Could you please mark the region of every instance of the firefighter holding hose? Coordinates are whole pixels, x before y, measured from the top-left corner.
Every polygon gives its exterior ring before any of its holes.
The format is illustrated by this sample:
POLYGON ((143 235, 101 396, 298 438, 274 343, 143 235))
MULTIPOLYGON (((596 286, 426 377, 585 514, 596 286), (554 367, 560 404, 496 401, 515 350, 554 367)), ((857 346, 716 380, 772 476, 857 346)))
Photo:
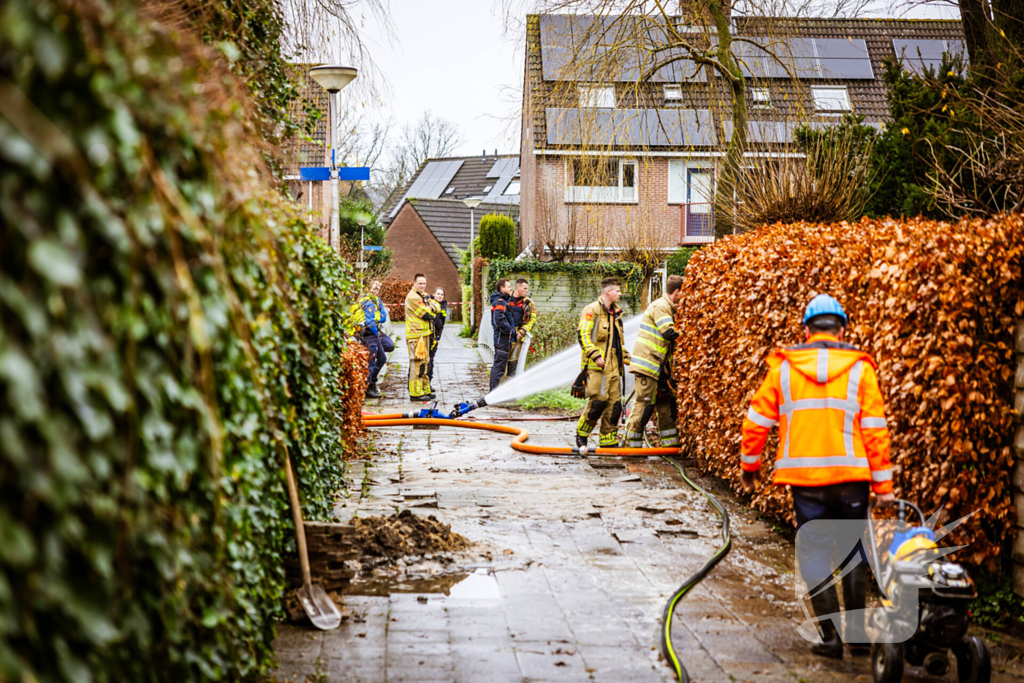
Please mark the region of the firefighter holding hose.
POLYGON ((587 450, 589 436, 600 420, 600 436, 599 443, 601 447, 614 447, 618 446, 617 429, 622 410, 622 367, 630 362, 630 355, 624 348, 624 336, 622 318, 623 311, 617 303, 621 297, 621 286, 618 278, 608 277, 601 281, 601 293, 598 300, 583 309, 578 328, 578 339, 582 352, 582 371, 573 386, 572 394, 579 397, 585 396, 588 400, 577 424, 576 446, 582 454, 587 450))
MULTIPOLYGON (((774 465, 773 484, 791 488, 798 530, 812 520, 859 520, 867 518, 870 492, 876 494, 876 504, 884 508, 893 502, 892 468, 890 458, 890 438, 874 360, 866 353, 841 341, 848 321, 842 306, 833 298, 822 293, 811 300, 803 318, 807 343, 772 353, 767 359, 768 375, 754 396, 742 425, 741 482, 746 491, 753 491, 759 478, 761 455, 771 428, 779 426, 779 446, 774 465)), ((854 567, 842 579, 846 615, 845 638, 841 638, 833 620, 822 618, 840 613, 837 593, 832 581, 834 552, 845 555, 849 550, 834 547, 835 540, 812 526, 806 530, 823 537, 811 537, 800 555, 800 570, 809 590, 822 641, 811 648, 815 654, 841 660, 844 641, 851 644, 855 655, 865 653, 867 641, 863 615, 868 568, 860 542, 842 563, 854 567)))
POLYGON ((677 411, 674 393, 671 386, 671 367, 674 343, 679 334, 674 328, 674 310, 682 295, 682 276, 672 274, 667 280, 664 295, 649 305, 641 321, 639 333, 630 361, 630 370, 635 376, 635 401, 626 426, 626 446, 633 448, 643 448, 644 429, 653 415, 657 413, 661 447, 679 446, 679 441, 676 423, 677 411))

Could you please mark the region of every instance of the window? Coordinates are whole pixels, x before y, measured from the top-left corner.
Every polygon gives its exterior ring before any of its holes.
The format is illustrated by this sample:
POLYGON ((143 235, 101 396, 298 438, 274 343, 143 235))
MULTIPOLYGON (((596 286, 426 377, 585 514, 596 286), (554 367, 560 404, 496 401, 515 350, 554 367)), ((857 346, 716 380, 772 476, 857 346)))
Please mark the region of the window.
MULTIPOLYGON (((670 159, 669 164, 668 204, 679 204, 710 205, 713 201, 713 178, 712 167, 707 164, 701 164, 683 159, 670 159)), ((694 206, 695 211, 707 210, 694 206)))
POLYGON ((666 105, 676 105, 682 103, 682 87, 678 85, 664 85, 664 97, 666 105))
POLYGON ((610 109, 615 107, 616 102, 614 86, 587 86, 581 85, 579 88, 579 106, 582 108, 605 108, 610 109))
POLYGON ((486 194, 486 193, 490 192, 493 186, 492 185, 488 185, 484 187, 482 192, 486 194))
POLYGON ((520 195, 520 181, 516 180, 512 180, 509 184, 504 191, 502 195, 520 195))
POLYGON ((452 194, 455 190, 456 189, 453 185, 452 187, 449 187, 445 192, 445 194, 452 194))
POLYGON ((631 202, 637 201, 637 169, 635 161, 594 157, 582 157, 571 160, 571 176, 570 184, 566 189, 566 202, 608 203, 631 202))
POLYGON ((770 89, 766 87, 753 87, 750 92, 751 98, 751 103, 754 108, 772 108, 772 103, 770 93, 770 89))
POLYGON ((846 86, 811 86, 811 92, 813 101, 816 111, 821 112, 844 112, 851 111, 851 104, 846 86))

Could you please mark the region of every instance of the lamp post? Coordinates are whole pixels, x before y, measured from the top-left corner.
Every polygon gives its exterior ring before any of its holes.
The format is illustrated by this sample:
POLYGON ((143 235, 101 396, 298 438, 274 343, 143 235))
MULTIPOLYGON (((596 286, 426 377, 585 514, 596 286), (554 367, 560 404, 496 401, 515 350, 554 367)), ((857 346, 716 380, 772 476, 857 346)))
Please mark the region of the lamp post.
POLYGON ((354 221, 360 226, 360 250, 357 262, 357 268, 360 272, 360 287, 362 287, 362 282, 367 266, 364 253, 364 234, 365 226, 371 222, 371 215, 359 211, 354 217, 354 221))
POLYGON ((329 123, 331 131, 331 157, 330 161, 331 175, 331 217, 328 238, 329 245, 333 248, 333 237, 340 234, 339 211, 338 169, 336 157, 337 143, 337 107, 335 95, 357 77, 358 72, 355 68, 337 65, 326 65, 310 68, 309 76, 329 93, 329 123))
POLYGON ((475 326, 475 293, 473 290, 475 283, 475 263, 474 242, 475 220, 474 210, 483 201, 479 198, 466 198, 462 200, 465 205, 470 208, 470 242, 469 242, 471 258, 470 310, 470 330, 475 326))

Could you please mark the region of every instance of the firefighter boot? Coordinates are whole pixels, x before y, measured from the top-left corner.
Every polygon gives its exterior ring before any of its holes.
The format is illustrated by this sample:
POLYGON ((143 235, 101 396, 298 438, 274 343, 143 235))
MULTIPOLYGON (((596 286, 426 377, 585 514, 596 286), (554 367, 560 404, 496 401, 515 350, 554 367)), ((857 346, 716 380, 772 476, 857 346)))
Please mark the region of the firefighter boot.
POLYGON ((588 437, 584 436, 576 435, 576 445, 580 455, 586 455, 588 448, 588 437))
POLYGON ((810 599, 816 615, 819 619, 817 623, 823 642, 811 645, 811 653, 834 659, 843 659, 843 644, 838 631, 832 619, 832 615, 839 615, 839 609, 838 596, 834 587, 829 588, 810 599))

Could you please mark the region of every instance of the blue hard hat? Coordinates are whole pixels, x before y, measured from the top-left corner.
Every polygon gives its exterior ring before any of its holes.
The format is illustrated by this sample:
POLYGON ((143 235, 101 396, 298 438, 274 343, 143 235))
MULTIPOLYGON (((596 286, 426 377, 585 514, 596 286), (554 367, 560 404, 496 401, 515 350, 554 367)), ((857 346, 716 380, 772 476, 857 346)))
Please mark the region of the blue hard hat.
POLYGON ((803 322, 805 325, 814 317, 827 314, 835 315, 841 318, 845 326, 848 320, 843 308, 836 299, 826 294, 819 294, 812 299, 806 308, 803 322))

